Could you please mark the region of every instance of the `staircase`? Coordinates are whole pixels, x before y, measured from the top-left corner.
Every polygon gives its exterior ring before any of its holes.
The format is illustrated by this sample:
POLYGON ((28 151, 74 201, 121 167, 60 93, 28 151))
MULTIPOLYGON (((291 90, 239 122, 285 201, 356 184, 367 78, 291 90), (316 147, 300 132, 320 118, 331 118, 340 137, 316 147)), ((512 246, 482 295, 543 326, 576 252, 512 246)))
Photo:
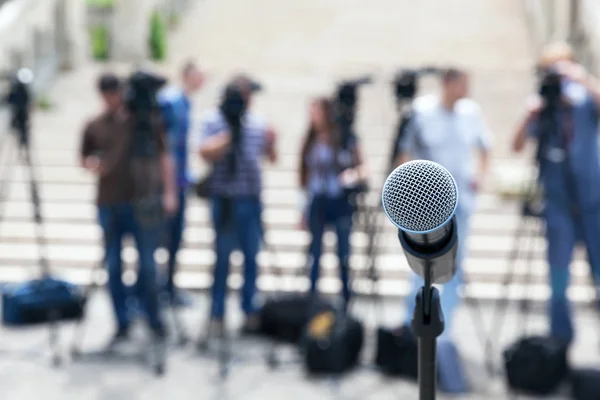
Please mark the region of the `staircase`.
MULTIPOLYGON (((309 285, 302 272, 309 235, 296 229, 299 220, 297 180, 298 152, 307 119, 310 97, 333 92, 335 81, 372 72, 375 83, 362 89, 357 126, 376 188, 384 181, 396 117, 391 80, 397 68, 408 66, 457 64, 469 68, 473 76, 473 96, 482 106, 496 139, 493 167, 474 219, 466 269, 470 283, 465 291, 466 296, 490 300, 501 295, 508 257, 519 220, 516 204, 504 202, 496 194, 498 176, 527 174, 527 157, 516 158, 508 152, 511 131, 527 93, 532 86, 529 40, 521 0, 419 0, 372 0, 367 3, 357 0, 305 0, 301 2, 223 0, 206 0, 198 3, 171 40, 170 61, 159 68, 174 78, 183 61, 194 57, 207 71, 209 82, 195 100, 196 117, 217 101, 221 85, 233 73, 243 69, 263 82, 266 89, 255 101, 255 108, 269 119, 279 132, 280 164, 266 167, 264 197, 268 244, 276 250, 274 258, 261 253, 261 290, 305 288, 309 285), (282 280, 273 267, 280 267, 282 280)), ((77 151, 81 126, 99 107, 94 91, 94 78, 105 66, 91 65, 60 78, 51 95, 59 105, 53 112, 36 114, 34 149, 38 161, 49 255, 53 269, 72 280, 87 284, 91 278, 90 269, 101 260, 100 231, 95 222, 93 179, 78 167, 77 151)), ((19 281, 33 273, 37 252, 33 238, 34 228, 23 171, 15 162, 8 162, 11 145, 5 135, 0 154, 2 165, 11 164, 8 191, 0 225, 0 281, 19 281)), ((209 287, 214 256, 211 249, 213 238, 206 204, 192 198, 188 210, 184 249, 180 252, 180 285, 200 290, 209 287)), ((381 216, 381 235, 376 245, 380 278, 376 290, 384 295, 401 296, 407 294, 409 270, 392 226, 381 216)), ((367 235, 358 229, 352 236, 355 289, 365 294, 371 290, 367 277, 367 235)), ((541 300, 547 296, 543 238, 532 239, 533 265, 531 273, 532 295, 541 300)), ((335 238, 327 234, 322 290, 338 291, 339 283, 334 252, 335 238)), ((579 253, 574 264, 573 300, 589 301, 592 295, 587 284, 587 265, 579 253)), ((525 263, 519 260, 515 277, 510 287, 510 297, 521 297, 528 274, 525 263)), ((234 253, 231 287, 241 285, 240 256, 234 253)), ((129 264, 135 263, 135 251, 129 246, 122 255, 129 264)), ((434 88, 432 80, 423 81, 423 93, 434 88)), ((205 168, 193 154, 194 169, 201 172, 205 168)), ((371 204, 378 204, 377 192, 368 198, 371 204)))

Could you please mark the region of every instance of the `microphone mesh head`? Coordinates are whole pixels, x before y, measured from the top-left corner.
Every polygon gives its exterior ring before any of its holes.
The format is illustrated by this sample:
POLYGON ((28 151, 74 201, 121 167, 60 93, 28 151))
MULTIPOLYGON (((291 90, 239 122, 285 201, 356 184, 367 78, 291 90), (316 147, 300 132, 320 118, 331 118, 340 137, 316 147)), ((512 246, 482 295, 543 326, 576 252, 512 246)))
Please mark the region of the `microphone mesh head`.
POLYGON ((414 233, 425 233, 439 228, 449 221, 454 215, 458 202, 458 191, 456 183, 451 174, 442 166, 434 162, 422 160, 417 160, 406 163, 396 168, 385 181, 382 193, 382 202, 384 210, 392 223, 401 230, 414 233))

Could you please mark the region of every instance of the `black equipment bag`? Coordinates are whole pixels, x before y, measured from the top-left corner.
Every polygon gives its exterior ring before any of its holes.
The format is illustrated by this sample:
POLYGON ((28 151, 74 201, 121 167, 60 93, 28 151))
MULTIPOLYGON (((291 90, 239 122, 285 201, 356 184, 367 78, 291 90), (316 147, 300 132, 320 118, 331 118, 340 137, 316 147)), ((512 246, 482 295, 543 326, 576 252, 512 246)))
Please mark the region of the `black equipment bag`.
POLYGON ((3 324, 11 326, 22 326, 57 321, 78 319, 82 317, 86 301, 84 293, 78 286, 63 281, 48 277, 19 284, 6 286, 3 290, 2 299, 3 324))
POLYGON ((572 396, 574 400, 595 400, 600 399, 600 370, 596 369, 578 369, 571 372, 571 384, 572 396))
POLYGON ((547 395, 555 392, 568 375, 567 350, 567 345, 561 341, 550 337, 536 336, 529 336, 521 339, 505 350, 503 354, 505 371, 509 387, 516 391, 536 395, 547 395))
POLYGON ((571 394, 574 400, 596 400, 600 399, 600 370, 594 369, 579 369, 571 372, 571 394))
POLYGON ((265 335, 285 342, 298 343, 306 326, 312 317, 323 311, 333 311, 334 307, 329 303, 318 297, 305 294, 293 294, 272 299, 267 301, 260 311, 260 332, 265 335))
POLYGON ((406 325, 395 329, 378 328, 377 333, 377 346, 375 363, 380 370, 386 375, 404 377, 417 380, 418 376, 418 340, 410 327, 406 325))
POLYGON ((358 363, 364 340, 364 329, 361 322, 347 315, 333 311, 325 311, 318 314, 309 322, 302 343, 305 359, 305 366, 308 372, 314 374, 338 374, 350 370, 358 363))

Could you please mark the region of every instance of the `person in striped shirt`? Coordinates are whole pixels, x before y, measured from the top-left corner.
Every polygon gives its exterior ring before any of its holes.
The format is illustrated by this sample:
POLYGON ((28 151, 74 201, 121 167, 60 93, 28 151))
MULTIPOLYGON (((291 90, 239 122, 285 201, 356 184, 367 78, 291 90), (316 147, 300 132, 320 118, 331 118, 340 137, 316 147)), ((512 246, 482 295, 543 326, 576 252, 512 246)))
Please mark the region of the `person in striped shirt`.
POLYGON ((216 236, 215 241, 216 261, 212 291, 212 302, 211 315, 213 327, 221 329, 224 312, 230 254, 235 247, 239 247, 244 255, 244 283, 241 294, 243 310, 247 318, 244 327, 244 331, 255 331, 258 327, 254 297, 256 289, 257 267, 256 258, 259 250, 262 232, 261 216, 262 162, 264 157, 274 163, 277 158, 275 146, 276 136, 264 120, 251 110, 251 96, 259 87, 245 76, 237 76, 226 88, 223 101, 220 107, 206 112, 202 120, 202 138, 199 151, 201 158, 213 165, 208 183, 210 195, 212 218, 216 236), (228 116, 230 105, 243 109, 236 121, 228 116))

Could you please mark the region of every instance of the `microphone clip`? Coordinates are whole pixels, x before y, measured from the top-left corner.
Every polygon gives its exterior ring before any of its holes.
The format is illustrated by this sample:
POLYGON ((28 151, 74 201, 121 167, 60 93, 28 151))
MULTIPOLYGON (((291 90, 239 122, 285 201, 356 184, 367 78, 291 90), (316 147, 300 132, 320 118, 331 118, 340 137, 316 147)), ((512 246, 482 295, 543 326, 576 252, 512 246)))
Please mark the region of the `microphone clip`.
POLYGON ((451 223, 451 232, 449 238, 445 244, 434 252, 425 252, 420 250, 409 240, 404 232, 400 230, 398 232, 398 237, 410 267, 415 273, 422 277, 427 273, 425 266, 427 265, 431 272, 431 282, 434 284, 442 284, 448 282, 455 274, 457 269, 456 260, 458 245, 458 238, 457 227, 454 219, 451 223))

